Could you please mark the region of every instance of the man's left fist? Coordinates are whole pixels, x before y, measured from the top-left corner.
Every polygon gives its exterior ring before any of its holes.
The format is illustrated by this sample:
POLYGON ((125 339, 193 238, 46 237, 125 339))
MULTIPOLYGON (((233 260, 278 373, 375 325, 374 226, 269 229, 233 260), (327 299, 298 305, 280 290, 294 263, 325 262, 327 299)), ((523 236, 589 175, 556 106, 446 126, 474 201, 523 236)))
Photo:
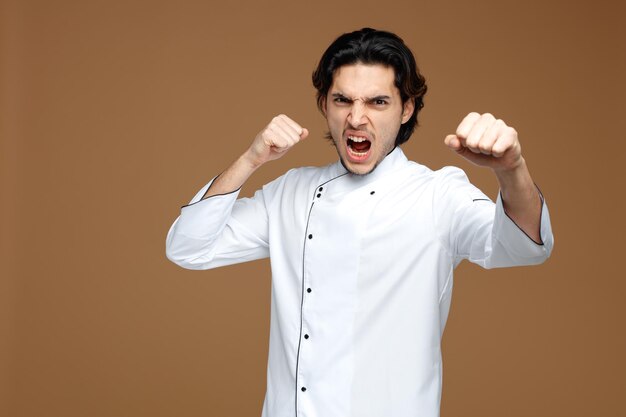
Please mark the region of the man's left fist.
POLYGON ((467 115, 459 125, 455 134, 448 135, 445 139, 445 144, 450 148, 471 162, 477 165, 491 168, 495 170, 511 170, 516 168, 522 163, 521 148, 516 130, 508 126, 501 120, 488 113, 482 114, 472 112, 467 115))

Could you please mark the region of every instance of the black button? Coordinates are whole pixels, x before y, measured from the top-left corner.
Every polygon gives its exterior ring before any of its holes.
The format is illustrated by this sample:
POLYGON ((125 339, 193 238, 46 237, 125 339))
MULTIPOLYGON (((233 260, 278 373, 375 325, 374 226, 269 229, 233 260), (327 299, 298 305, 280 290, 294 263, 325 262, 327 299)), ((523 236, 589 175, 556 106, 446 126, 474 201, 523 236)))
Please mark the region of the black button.
POLYGON ((307 292, 310 293, 312 292, 312 289, 311 288, 307 288, 307 292))
POLYGON ((312 239, 313 237, 312 233, 311 235, 310 233, 308 236, 309 239, 312 239))
POLYGON ((317 198, 320 198, 321 196, 321 195, 319 192, 317 195, 317 198))
POLYGON ((370 194, 373 195, 375 194, 375 191, 371 191, 370 194))
POLYGON ((308 333, 307 335, 306 333, 304 336, 305 339, 308 339, 309 337, 308 333))
POLYGON ((302 387, 301 390, 301 391, 305 392, 306 391, 306 387, 302 387))
POLYGON ((318 191, 320 191, 320 193, 323 189, 323 187, 319 187, 318 191))

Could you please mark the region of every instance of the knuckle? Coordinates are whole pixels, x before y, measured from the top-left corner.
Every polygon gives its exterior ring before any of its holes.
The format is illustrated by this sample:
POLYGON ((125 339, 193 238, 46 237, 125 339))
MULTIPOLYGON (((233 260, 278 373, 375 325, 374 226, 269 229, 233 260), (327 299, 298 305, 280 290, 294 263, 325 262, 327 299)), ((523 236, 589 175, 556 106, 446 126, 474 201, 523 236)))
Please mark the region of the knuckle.
POLYGON ((506 148, 501 145, 500 145, 497 144, 493 146, 492 150, 491 150, 493 154, 499 156, 503 155, 506 149, 506 148))
POLYGON ((501 134, 507 141, 511 143, 517 140, 517 133, 514 129, 509 127, 506 127, 502 129, 502 133, 501 134))
POLYGON ((493 145, 492 150, 495 152, 501 152, 505 150, 507 146, 501 142, 498 142, 493 145))

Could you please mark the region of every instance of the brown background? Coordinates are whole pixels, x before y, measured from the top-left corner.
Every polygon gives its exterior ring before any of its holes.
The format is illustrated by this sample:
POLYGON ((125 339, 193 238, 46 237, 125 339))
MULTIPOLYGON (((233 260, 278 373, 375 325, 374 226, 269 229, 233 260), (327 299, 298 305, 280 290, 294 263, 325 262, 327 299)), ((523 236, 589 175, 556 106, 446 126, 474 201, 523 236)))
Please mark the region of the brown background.
POLYGON ((269 269, 266 260, 203 273, 181 270, 164 257, 164 236, 182 204, 241 152, 272 116, 283 111, 313 131, 310 139, 251 178, 246 194, 293 166, 327 164, 335 159, 334 150, 323 141, 324 120, 317 112, 309 76, 324 48, 341 33, 368 25, 398 32, 415 52, 430 87, 419 130, 404 149, 410 157, 434 168, 452 164, 465 168, 472 181, 494 197, 498 189, 491 175, 458 159, 441 142, 468 111, 492 112, 518 129, 527 161, 550 206, 557 243, 551 260, 539 267, 486 271, 465 263, 457 269, 453 307, 444 339, 443 416, 624 416, 625 368, 624 214, 625 10, 620 1, 365 1, 265 2, 248 0, 216 5, 208 1, 22 1, 3 2, 0 11, 1 151, 0 416, 259 416, 264 393, 269 319, 269 269))

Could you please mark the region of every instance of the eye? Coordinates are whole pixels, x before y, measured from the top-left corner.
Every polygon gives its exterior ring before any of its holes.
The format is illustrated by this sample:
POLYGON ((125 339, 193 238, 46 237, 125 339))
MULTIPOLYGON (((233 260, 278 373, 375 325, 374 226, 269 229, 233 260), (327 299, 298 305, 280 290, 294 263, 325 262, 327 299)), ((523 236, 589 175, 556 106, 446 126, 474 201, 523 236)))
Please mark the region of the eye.
POLYGON ((332 100, 336 103, 342 104, 346 104, 350 103, 350 100, 348 98, 344 97, 336 97, 332 100))
POLYGON ((373 101, 376 106, 383 106, 387 104, 388 104, 387 100, 383 99, 377 99, 373 101))

